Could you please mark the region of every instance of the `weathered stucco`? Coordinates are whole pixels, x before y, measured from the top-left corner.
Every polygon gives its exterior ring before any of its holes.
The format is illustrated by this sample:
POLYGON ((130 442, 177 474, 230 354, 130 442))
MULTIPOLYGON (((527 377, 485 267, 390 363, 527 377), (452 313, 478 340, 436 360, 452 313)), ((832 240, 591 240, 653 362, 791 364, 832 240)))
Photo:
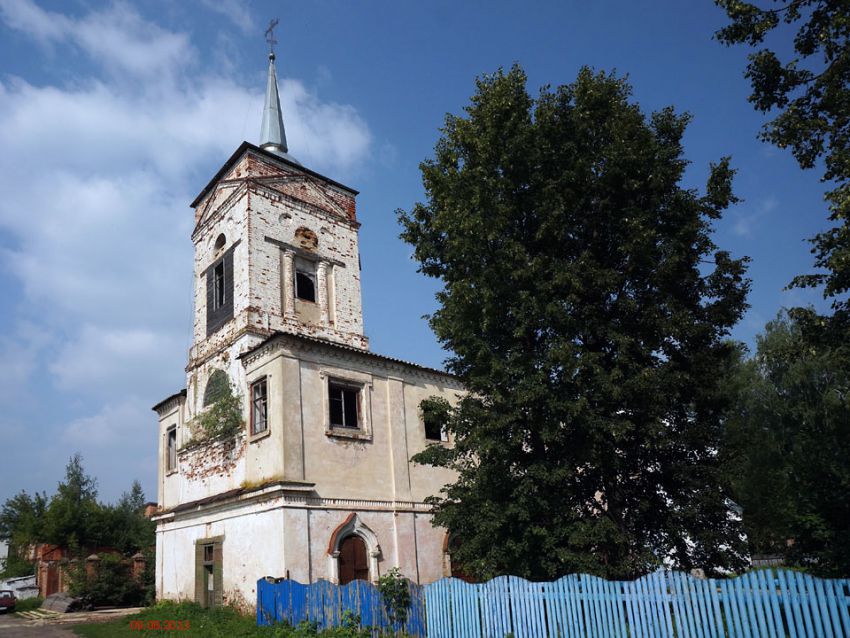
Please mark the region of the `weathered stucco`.
POLYGON ((335 531, 362 535, 368 547, 372 580, 394 565, 414 581, 429 582, 446 574, 445 531, 433 527, 424 500, 454 478, 449 471, 413 465, 409 459, 427 445, 419 404, 434 394, 455 402, 462 388, 450 375, 370 353, 362 322, 357 218, 354 192, 251 147, 244 151, 196 203, 194 340, 189 354, 186 391, 158 404, 160 452, 158 496, 157 591, 159 598, 192 598, 195 591, 195 543, 221 537, 224 599, 254 604, 257 578, 288 576, 304 581, 336 577, 336 557, 330 543, 335 531), (197 415, 203 411, 206 385, 215 370, 224 371, 242 402, 244 428, 236 437, 212 443, 198 442, 197 415), (233 317, 211 335, 207 335, 207 270, 229 250, 233 251, 233 317), (357 428, 332 427, 329 419, 329 383, 342 384, 357 391, 357 428), (250 386, 265 378, 267 390, 267 429, 253 436, 248 432, 250 386), (317 289, 316 303, 294 299, 294 264, 314 264, 317 289), (177 470, 166 473, 167 431, 177 426, 177 470))

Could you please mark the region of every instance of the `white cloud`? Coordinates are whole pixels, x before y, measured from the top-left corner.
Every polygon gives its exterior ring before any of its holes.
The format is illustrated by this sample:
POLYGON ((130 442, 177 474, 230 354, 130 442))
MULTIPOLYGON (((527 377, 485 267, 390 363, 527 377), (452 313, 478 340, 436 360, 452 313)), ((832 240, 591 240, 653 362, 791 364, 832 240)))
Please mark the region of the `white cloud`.
MULTIPOLYGON (((0 410, 15 410, 15 400, 35 383, 35 371, 40 371, 37 397, 53 407, 53 421, 37 427, 63 430, 65 444, 100 446, 97 461, 105 471, 108 457, 119 457, 127 435, 145 449, 135 451, 147 460, 147 473, 154 475, 152 403, 181 387, 191 331, 192 246, 189 238, 193 221, 189 203, 243 139, 257 141, 265 85, 245 88, 240 81, 246 74, 216 66, 216 73, 197 73, 197 55, 187 34, 166 29, 143 19, 131 6, 121 3, 77 17, 44 10, 29 0, 0 0, 0 21, 29 36, 51 55, 53 67, 70 48, 90 56, 94 70, 81 77, 69 66, 62 85, 41 85, 23 78, 0 77, 0 147, 5 161, 0 176, 0 232, 9 239, 0 250, 0 265, 18 281, 23 298, 16 309, 4 305, 13 325, 29 326, 0 339, 0 383, 15 389, 0 395, 0 410)), ((370 157, 371 133, 352 106, 326 102, 297 79, 282 80, 282 103, 291 152, 310 168, 345 179, 370 157)), ((53 459, 67 456, 68 448, 37 452, 53 459)), ((23 410, 13 422, 32 428, 23 410)))
POLYGON ((59 13, 45 11, 29 0, 0 0, 0 11, 4 20, 9 26, 32 36, 44 44, 71 43, 95 60, 114 72, 125 72, 136 75, 158 76, 160 82, 164 76, 170 76, 174 71, 196 57, 186 34, 169 32, 155 24, 145 20, 129 5, 117 2, 104 11, 94 11, 78 20, 59 13))
POLYGON ((201 0, 201 4, 208 9, 224 16, 236 25, 242 32, 247 34, 254 29, 254 21, 247 3, 245 0, 201 0))
POLYGON ((779 202, 775 197, 771 196, 758 203, 747 212, 738 212, 735 214, 733 227, 732 227, 734 234, 740 237, 750 237, 763 219, 776 209, 779 202))

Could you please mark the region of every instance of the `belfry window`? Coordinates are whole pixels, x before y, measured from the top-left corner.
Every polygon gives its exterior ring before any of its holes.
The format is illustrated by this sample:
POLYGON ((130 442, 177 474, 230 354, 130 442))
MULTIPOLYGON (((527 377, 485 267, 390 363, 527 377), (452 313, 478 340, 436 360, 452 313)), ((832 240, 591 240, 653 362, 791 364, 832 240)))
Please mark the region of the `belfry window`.
POLYGON ((295 264, 295 294, 296 298, 307 301, 316 302, 316 271, 315 264, 311 261, 300 259, 296 259, 295 264))
POLYGON ((225 302, 225 265, 224 261, 222 261, 214 267, 213 274, 214 285, 213 302, 213 310, 216 310, 224 306, 225 302))
POLYGON ((233 270, 233 253, 235 246, 232 246, 216 261, 210 265, 206 272, 207 330, 207 336, 212 334, 233 318, 233 289, 234 285, 233 270))

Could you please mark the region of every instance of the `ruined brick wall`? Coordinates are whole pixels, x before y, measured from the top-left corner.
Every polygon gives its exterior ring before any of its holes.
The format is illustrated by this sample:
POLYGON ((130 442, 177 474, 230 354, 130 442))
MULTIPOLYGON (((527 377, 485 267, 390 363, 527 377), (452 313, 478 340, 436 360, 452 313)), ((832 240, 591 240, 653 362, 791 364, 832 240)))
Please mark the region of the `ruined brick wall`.
POLYGON ((251 281, 251 304, 260 311, 254 321, 260 326, 266 325, 273 330, 287 330, 364 349, 368 347, 363 331, 359 260, 358 225, 342 215, 343 211, 331 203, 312 182, 259 184, 249 192, 251 212, 249 233, 251 281), (281 295, 285 279, 281 245, 299 245, 296 232, 308 230, 316 235, 316 247, 310 251, 327 262, 328 324, 324 325, 315 317, 298 316, 286 319, 281 295), (273 244, 267 238, 278 241, 273 244))
POLYGON ((275 165, 249 152, 241 158, 196 207, 196 228, 193 234, 195 248, 194 317, 194 337, 189 359, 189 368, 196 366, 246 332, 264 337, 276 330, 285 330, 318 337, 364 349, 368 348, 368 341, 363 334, 358 235, 354 194, 323 180, 288 166, 275 165), (327 264, 327 280, 321 282, 327 293, 328 316, 321 320, 317 309, 304 307, 300 312, 287 314, 284 299, 287 283, 282 255, 288 249, 283 245, 298 245, 297 232, 307 229, 314 234, 317 244, 312 252, 327 264), (233 246, 233 319, 212 335, 207 336, 207 296, 205 271, 233 246), (223 233, 226 239, 224 246, 216 249, 216 240, 223 233))

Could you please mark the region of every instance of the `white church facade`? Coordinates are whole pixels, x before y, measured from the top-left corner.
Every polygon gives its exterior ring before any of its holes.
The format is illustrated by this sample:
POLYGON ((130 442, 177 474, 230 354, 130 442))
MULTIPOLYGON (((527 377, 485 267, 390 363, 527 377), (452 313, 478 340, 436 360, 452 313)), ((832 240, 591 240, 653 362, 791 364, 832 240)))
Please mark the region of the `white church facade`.
POLYGON ((341 584, 356 578, 374 581, 393 566, 414 582, 427 583, 449 574, 446 531, 432 526, 425 498, 455 478, 449 471, 412 464, 409 458, 430 444, 449 445, 437 424, 424 422, 419 406, 426 397, 441 396, 453 403, 463 387, 449 374, 370 352, 362 321, 356 192, 303 166, 288 154, 272 54, 260 146, 243 142, 192 204, 194 211, 194 336, 188 359, 186 388, 157 404, 159 455, 156 563, 157 599, 193 599, 205 604, 256 602, 256 581, 264 576, 287 577, 306 583, 324 578, 341 584), (203 440, 198 417, 214 407, 229 387, 241 400, 242 426, 236 434, 215 440, 203 440))

